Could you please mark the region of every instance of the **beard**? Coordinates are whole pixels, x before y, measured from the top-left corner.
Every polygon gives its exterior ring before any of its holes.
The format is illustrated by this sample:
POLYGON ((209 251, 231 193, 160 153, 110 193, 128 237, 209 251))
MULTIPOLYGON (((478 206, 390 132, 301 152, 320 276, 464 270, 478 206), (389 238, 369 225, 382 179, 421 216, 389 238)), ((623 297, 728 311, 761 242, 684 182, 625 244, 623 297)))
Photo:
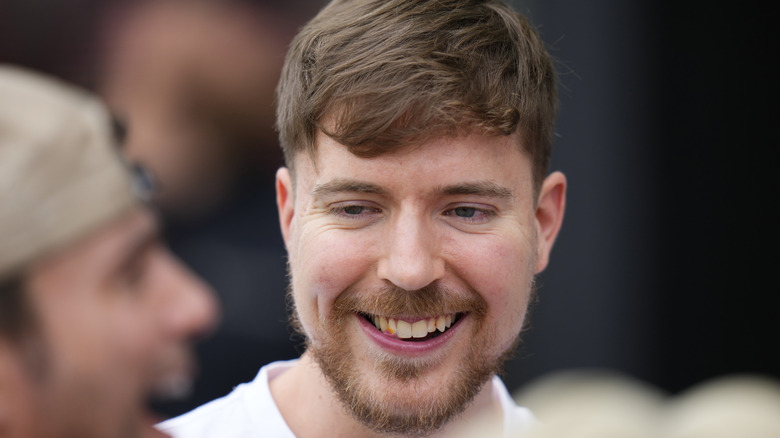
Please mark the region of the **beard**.
POLYGON ((305 335, 296 311, 292 311, 293 325, 305 338, 307 351, 316 362, 343 406, 356 419, 374 432, 412 436, 426 436, 438 430, 466 409, 471 402, 493 375, 501 373, 503 365, 512 355, 519 342, 519 335, 515 337, 510 346, 498 354, 490 354, 490 349, 496 347, 497 337, 484 323, 487 312, 487 303, 474 291, 469 291, 465 296, 433 284, 417 291, 408 291, 392 286, 369 292, 346 289, 336 300, 324 327, 318 327, 317 343, 305 335), (450 369, 443 384, 436 386, 437 390, 420 393, 414 389, 426 385, 425 372, 433 370, 443 359, 417 359, 386 354, 375 356, 372 371, 379 376, 380 385, 370 382, 366 371, 360 368, 356 350, 350 348, 350 336, 346 329, 348 320, 362 314, 431 316, 466 312, 473 321, 470 344, 454 369, 450 369))

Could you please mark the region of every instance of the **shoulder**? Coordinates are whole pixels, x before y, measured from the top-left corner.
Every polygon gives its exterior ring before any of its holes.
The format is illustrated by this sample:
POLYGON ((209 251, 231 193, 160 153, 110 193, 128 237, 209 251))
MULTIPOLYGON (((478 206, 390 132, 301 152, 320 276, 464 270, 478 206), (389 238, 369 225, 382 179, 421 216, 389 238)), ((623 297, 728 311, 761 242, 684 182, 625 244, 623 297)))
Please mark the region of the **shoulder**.
POLYGON ((263 367, 253 381, 239 385, 230 394, 205 404, 189 412, 158 424, 157 428, 175 438, 204 438, 208 437, 235 438, 254 436, 292 437, 271 396, 268 385, 269 375, 279 374, 293 365, 296 361, 283 361, 270 364, 263 367))
POLYGON ((176 438, 192 438, 222 436, 227 437, 242 436, 250 429, 250 415, 246 401, 246 392, 255 381, 237 386, 230 394, 207 403, 189 412, 158 424, 157 428, 176 438))

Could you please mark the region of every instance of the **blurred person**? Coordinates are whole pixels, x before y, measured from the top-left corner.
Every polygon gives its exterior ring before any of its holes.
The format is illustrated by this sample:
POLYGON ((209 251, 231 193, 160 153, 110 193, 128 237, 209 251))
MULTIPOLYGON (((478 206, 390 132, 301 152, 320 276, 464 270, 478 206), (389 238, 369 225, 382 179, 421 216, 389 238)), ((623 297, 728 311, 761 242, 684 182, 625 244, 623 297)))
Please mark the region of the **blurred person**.
POLYGON ((780 436, 780 382, 767 376, 742 374, 726 375, 700 383, 676 395, 670 395, 653 386, 634 378, 610 370, 587 370, 582 369, 551 373, 526 385, 514 394, 515 399, 532 409, 540 421, 523 438, 729 438, 733 437, 772 438, 780 436))
POLYGON ((114 112, 119 114, 134 127, 127 140, 126 150, 129 157, 145 164, 160 179, 161 187, 156 200, 166 215, 184 220, 206 214, 228 198, 231 191, 247 174, 278 167, 281 161, 274 130, 273 92, 279 76, 286 46, 292 34, 284 20, 277 20, 279 14, 233 1, 162 0, 124 3, 105 14, 105 57, 101 62, 100 92, 114 112))
POLYGON ((761 374, 735 373, 711 379, 693 386, 669 401, 661 435, 665 438, 729 438, 734 437, 771 438, 780 437, 780 381, 773 377, 761 374))
POLYGON ((662 428, 668 395, 656 388, 637 379, 611 371, 592 369, 577 369, 550 373, 525 385, 513 394, 517 402, 532 409, 539 421, 524 438, 662 438, 662 428))
POLYGON ((154 190, 148 173, 121 160, 119 146, 122 132, 100 100, 86 92, 49 77, 10 65, 0 65, 0 437, 38 437, 121 438, 165 436, 151 426, 159 419, 148 407, 150 399, 186 396, 195 370, 189 343, 213 326, 216 316, 215 302, 210 290, 178 262, 160 242, 158 218, 142 201, 154 190))
POLYGON ((567 179, 559 172, 547 173, 557 102, 553 62, 527 19, 499 1, 437 0, 334 0, 298 33, 287 55, 278 91, 277 123, 287 166, 277 171, 276 184, 280 226, 288 254, 293 324, 306 340, 306 350, 299 359, 265 365, 253 381, 236 388, 231 394, 159 425, 175 437, 312 436, 449 436, 486 414, 507 435, 527 429, 534 421, 531 413, 513 402, 497 373, 516 346, 534 290, 534 277, 545 268, 562 222, 567 179))
POLYGON ((217 290, 223 307, 224 322, 214 335, 197 347, 204 371, 196 382, 194 396, 185 402, 157 406, 168 415, 175 415, 224 394, 256 374, 256 364, 300 355, 286 325, 286 307, 282 293, 286 285, 284 247, 278 232, 278 216, 267 207, 275 202, 273 179, 283 160, 274 129, 273 96, 287 46, 302 15, 308 12, 305 1, 263 2, 162 0, 122 3, 104 15, 105 45, 100 88, 113 110, 127 119, 131 128, 127 142, 128 155, 152 169, 161 183, 156 199, 162 206, 165 238, 174 252, 217 290))

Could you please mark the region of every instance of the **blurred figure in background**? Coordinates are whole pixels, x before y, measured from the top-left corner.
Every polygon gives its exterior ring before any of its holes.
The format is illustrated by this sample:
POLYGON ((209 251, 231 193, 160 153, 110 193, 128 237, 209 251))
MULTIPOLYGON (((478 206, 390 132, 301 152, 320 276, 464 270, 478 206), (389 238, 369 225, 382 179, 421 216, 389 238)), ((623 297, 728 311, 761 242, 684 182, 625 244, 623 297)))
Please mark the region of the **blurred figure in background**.
POLYGON ((164 234, 174 252, 215 287, 223 304, 224 324, 214 336, 198 347, 204 373, 190 404, 160 406, 161 410, 173 415, 229 392, 236 385, 256 375, 256 364, 299 355, 286 324, 287 315, 283 295, 286 287, 284 249, 275 212, 274 172, 283 163, 274 128, 274 92, 286 49, 303 17, 309 17, 306 2, 264 3, 165 0, 167 1, 121 3, 104 15, 104 45, 99 88, 114 111, 126 118, 131 127, 127 144, 129 156, 148 166, 159 177, 161 189, 158 198, 166 224, 164 234))
POLYGON ((780 382, 770 377, 756 374, 735 374, 705 381, 675 396, 665 393, 652 385, 632 377, 612 371, 583 369, 552 373, 528 384, 515 393, 516 400, 532 409, 540 421, 526 438, 730 438, 734 437, 773 438, 780 436, 780 382))
POLYGON ((153 188, 147 174, 120 161, 119 146, 122 129, 112 130, 111 117, 103 104, 92 95, 50 78, 7 65, 0 65, 0 437, 38 437, 123 438, 162 436, 151 427, 157 418, 146 405, 154 397, 175 397, 187 394, 194 368, 188 342, 215 324, 215 301, 208 288, 173 257, 159 240, 157 216, 142 204, 153 188))
POLYGON ((224 203, 229 193, 245 178, 267 166, 275 171, 281 162, 273 128, 274 113, 273 91, 278 78, 286 44, 281 25, 271 17, 245 5, 227 2, 168 0, 129 4, 115 10, 107 19, 107 44, 103 66, 101 91, 112 109, 130 121, 134 128, 128 137, 127 152, 129 157, 144 162, 163 181, 158 201, 167 216, 182 220, 191 220, 206 214, 224 203))

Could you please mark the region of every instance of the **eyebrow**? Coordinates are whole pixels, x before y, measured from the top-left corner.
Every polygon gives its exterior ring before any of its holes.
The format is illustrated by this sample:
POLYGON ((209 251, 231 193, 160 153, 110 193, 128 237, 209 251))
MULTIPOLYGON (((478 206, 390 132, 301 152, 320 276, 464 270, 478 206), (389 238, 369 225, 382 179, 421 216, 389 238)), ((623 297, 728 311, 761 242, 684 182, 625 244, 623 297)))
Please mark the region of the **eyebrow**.
MULTIPOLYGON (((494 182, 488 181, 477 181, 473 182, 459 183, 437 188, 436 193, 452 196, 457 195, 472 195, 486 198, 505 199, 511 199, 515 197, 513 191, 494 182)), ((312 195, 316 197, 324 197, 339 193, 365 193, 381 195, 386 195, 387 191, 380 186, 375 184, 366 182, 340 178, 317 185, 312 190, 312 195)))
POLYGON ((479 181, 475 182, 460 183, 446 186, 439 189, 440 192, 446 195, 473 195, 487 198, 506 199, 511 199, 515 197, 513 191, 496 183, 489 181, 479 181))
POLYGON ((371 183, 339 178, 325 183, 316 185, 312 190, 312 196, 321 197, 341 193, 365 193, 381 195, 387 194, 385 190, 378 185, 371 183))

